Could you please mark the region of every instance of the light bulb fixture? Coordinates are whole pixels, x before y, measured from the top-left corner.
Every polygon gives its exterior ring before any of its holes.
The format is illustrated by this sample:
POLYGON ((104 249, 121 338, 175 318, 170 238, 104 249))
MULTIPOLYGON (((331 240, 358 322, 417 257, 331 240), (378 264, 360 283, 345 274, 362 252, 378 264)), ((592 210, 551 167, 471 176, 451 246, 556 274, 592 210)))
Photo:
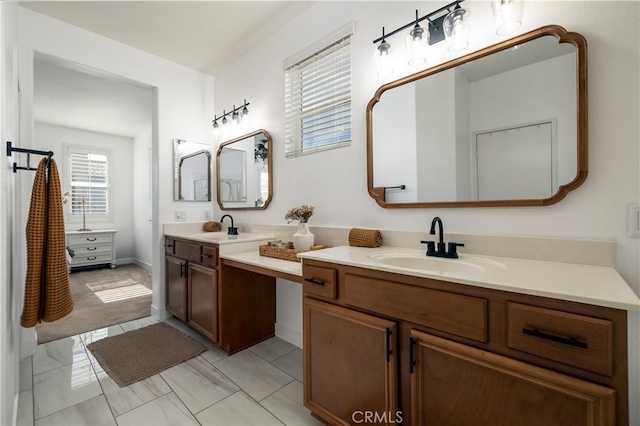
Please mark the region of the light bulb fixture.
POLYGON ((212 125, 214 130, 214 134, 217 136, 220 130, 225 130, 220 128, 219 120, 223 126, 229 122, 226 116, 230 116, 232 124, 240 124, 240 119, 242 116, 244 123, 244 117, 248 116, 249 112, 247 107, 251 104, 244 99, 244 103, 236 108, 235 103, 230 111, 223 110, 223 114, 218 118, 216 114, 212 121, 212 125))
POLYGON ((426 31, 420 26, 419 21, 418 10, 416 10, 416 14, 415 25, 407 35, 405 39, 407 51, 408 64, 411 66, 419 66, 426 62, 425 52, 429 37, 429 31, 426 31))
POLYGON ((393 74, 393 70, 391 62, 391 57, 392 49, 390 44, 386 42, 385 35, 385 30, 382 26, 382 38, 376 41, 380 41, 380 45, 378 45, 374 53, 375 57, 376 64, 377 70, 377 75, 382 78, 387 77, 393 74))
POLYGON ((500 36, 509 34, 517 30, 521 26, 524 4, 524 0, 492 0, 492 8, 495 22, 497 27, 496 34, 500 36))
MULTIPOLYGON (((374 45, 380 43, 376 48, 375 53, 377 71, 378 77, 386 77, 392 74, 391 51, 391 45, 387 42, 387 38, 407 29, 411 28, 405 38, 407 53, 408 65, 417 66, 426 62, 426 48, 448 38, 448 47, 449 51, 461 50, 469 45, 470 21, 470 12, 459 5, 466 0, 456 0, 420 18, 416 9, 416 19, 395 30, 386 34, 383 27, 382 37, 373 40, 374 45), (425 20, 429 23, 426 27, 420 26, 420 22, 425 20)), ((491 0, 495 2, 519 2, 525 0, 491 0)))
POLYGON ((470 13, 459 5, 458 3, 453 11, 447 14, 443 22, 444 31, 446 40, 447 40, 448 50, 452 52, 461 50, 465 48, 469 45, 470 24, 471 20, 470 13))

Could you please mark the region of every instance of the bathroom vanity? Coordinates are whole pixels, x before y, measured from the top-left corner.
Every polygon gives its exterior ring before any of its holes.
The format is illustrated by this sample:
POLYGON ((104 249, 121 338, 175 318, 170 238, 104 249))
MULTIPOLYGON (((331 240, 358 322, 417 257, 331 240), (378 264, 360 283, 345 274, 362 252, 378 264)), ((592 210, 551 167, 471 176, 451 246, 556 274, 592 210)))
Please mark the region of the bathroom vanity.
POLYGON ((179 319, 199 332, 229 354, 236 352, 275 335, 275 277, 223 264, 220 258, 221 253, 253 248, 257 251, 258 244, 274 237, 270 235, 252 235, 228 236, 224 233, 201 233, 188 234, 178 233, 165 235, 165 263, 166 309, 179 319))
POLYGON ((369 412, 382 424, 424 425, 429 424, 561 424, 628 425, 627 310, 638 310, 638 299, 613 268, 482 256, 463 256, 454 260, 427 258, 423 251, 386 248, 373 249, 338 247, 299 255, 303 257, 304 361, 305 404, 315 415, 330 424, 355 424, 369 412))

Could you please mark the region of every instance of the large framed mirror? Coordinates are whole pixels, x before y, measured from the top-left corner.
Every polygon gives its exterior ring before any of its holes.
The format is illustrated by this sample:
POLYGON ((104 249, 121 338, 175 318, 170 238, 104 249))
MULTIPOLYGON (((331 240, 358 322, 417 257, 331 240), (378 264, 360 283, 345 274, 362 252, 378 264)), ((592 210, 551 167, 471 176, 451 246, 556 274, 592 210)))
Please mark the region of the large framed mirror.
POLYGON ((273 179, 272 164, 272 138, 266 130, 261 129, 232 140, 222 143, 217 151, 216 163, 217 201, 222 210, 256 209, 266 209, 272 198, 273 179))
POLYGON ((178 139, 173 139, 174 149, 174 200, 179 201, 211 201, 211 147, 204 144, 178 139))
POLYGON ((541 206, 557 203, 586 179, 588 167, 587 142, 587 59, 586 40, 580 34, 568 32, 560 26, 546 26, 479 51, 384 85, 378 89, 367 107, 367 179, 369 193, 381 207, 390 208, 525 206, 541 206))

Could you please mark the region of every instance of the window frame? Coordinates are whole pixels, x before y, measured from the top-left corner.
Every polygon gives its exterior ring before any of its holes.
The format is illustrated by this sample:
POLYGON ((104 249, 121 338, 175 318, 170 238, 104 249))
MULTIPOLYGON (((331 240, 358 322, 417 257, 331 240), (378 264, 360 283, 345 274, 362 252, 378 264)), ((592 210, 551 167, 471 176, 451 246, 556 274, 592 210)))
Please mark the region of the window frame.
MULTIPOLYGON (((83 154, 104 155, 107 159, 107 176, 106 189, 107 213, 103 215, 92 215, 87 209, 86 220, 87 223, 104 223, 113 221, 114 210, 112 200, 112 189, 113 185, 112 181, 113 175, 112 171, 113 165, 113 152, 109 149, 97 149, 93 147, 71 144, 63 144, 63 150, 65 153, 65 169, 66 171, 64 187, 69 188, 65 192, 67 191, 72 193, 73 189, 71 172, 72 168, 71 154, 76 153, 83 154)), ((72 196, 66 206, 66 223, 82 223, 83 219, 82 214, 73 215, 72 196)))

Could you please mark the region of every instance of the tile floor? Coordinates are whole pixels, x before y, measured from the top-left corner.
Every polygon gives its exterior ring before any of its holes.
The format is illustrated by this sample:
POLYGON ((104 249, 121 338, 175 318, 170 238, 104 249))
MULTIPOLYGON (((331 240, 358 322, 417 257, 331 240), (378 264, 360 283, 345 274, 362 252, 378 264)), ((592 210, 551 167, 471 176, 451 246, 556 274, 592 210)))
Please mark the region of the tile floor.
POLYGON ((85 347, 88 343, 158 322, 150 317, 39 345, 36 355, 22 361, 20 375, 21 382, 17 425, 273 425, 320 425, 303 405, 302 366, 302 350, 278 338, 273 338, 231 356, 227 355, 179 321, 172 318, 166 322, 205 344, 208 350, 200 355, 149 378, 122 388, 110 379, 85 347))

